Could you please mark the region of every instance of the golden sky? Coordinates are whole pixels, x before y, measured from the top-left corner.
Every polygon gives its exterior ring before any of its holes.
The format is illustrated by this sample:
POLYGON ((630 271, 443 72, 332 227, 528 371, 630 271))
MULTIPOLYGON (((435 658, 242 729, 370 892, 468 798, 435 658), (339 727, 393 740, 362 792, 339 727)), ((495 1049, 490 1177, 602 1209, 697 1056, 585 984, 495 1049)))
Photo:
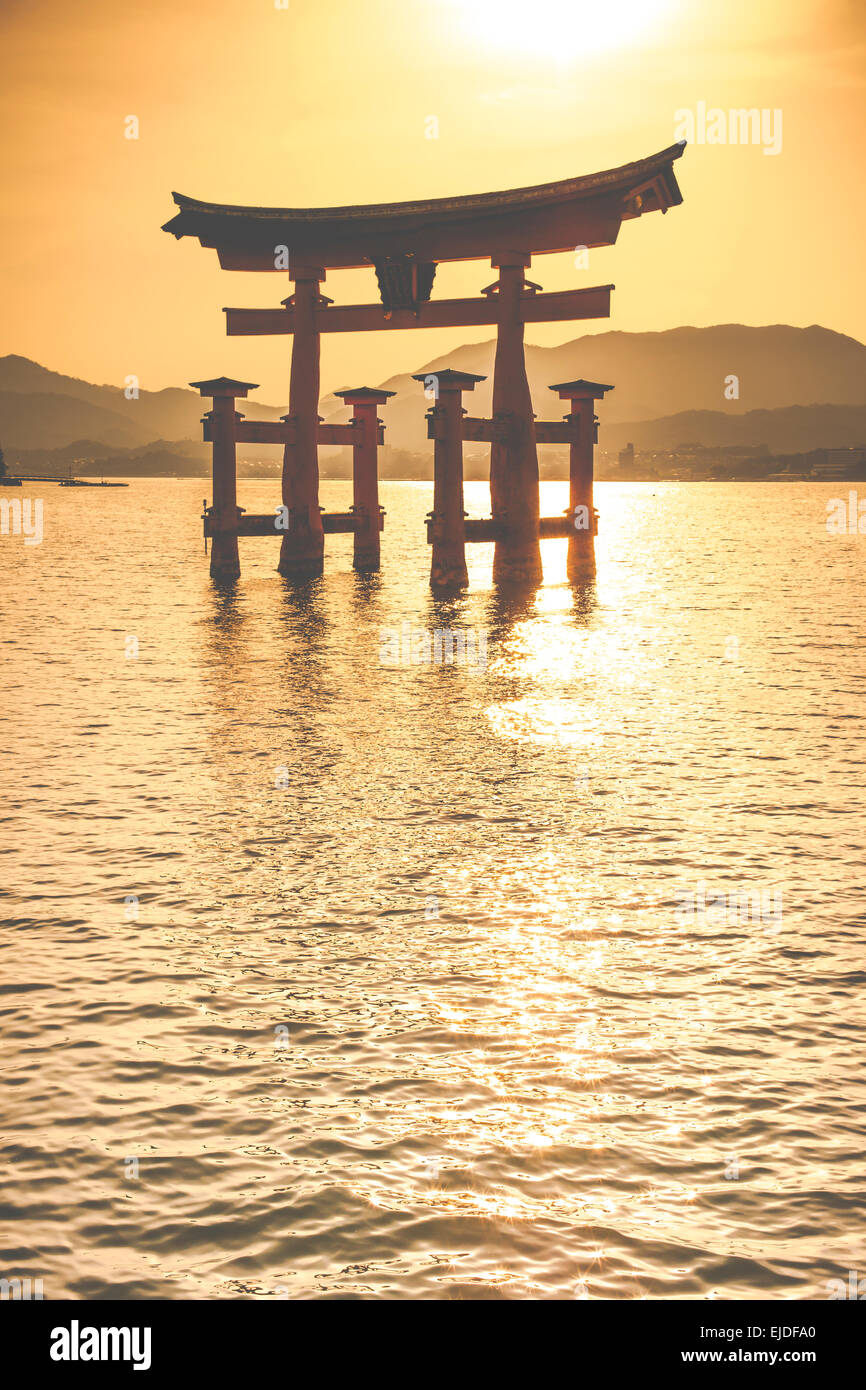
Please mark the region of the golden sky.
MULTIPOLYGON (((160 232, 173 211, 172 189, 206 200, 304 207, 424 198, 523 186, 615 166, 662 149, 675 140, 678 110, 747 108, 782 112, 782 148, 774 155, 759 145, 692 144, 676 167, 684 206, 624 224, 617 246, 591 252, 588 270, 568 256, 537 257, 529 274, 549 290, 614 282, 611 320, 532 327, 527 340, 555 344, 587 331, 664 329, 682 324, 815 322, 866 340, 866 100, 866 0, 435 0, 94 0, 1 0, 3 169, 1 353, 21 353, 67 374, 118 384, 131 373, 149 390, 223 373, 261 382, 260 399, 281 405, 288 393, 289 338, 226 339, 222 305, 277 305, 290 291, 287 276, 220 272, 215 253, 160 232), (139 139, 124 138, 128 116, 138 117, 139 139)), ((327 336, 323 341, 322 389, 375 383, 491 332, 479 329, 327 336)), ((441 266, 433 295, 474 294, 492 278, 488 263, 441 266)), ((373 271, 331 272, 323 290, 339 303, 376 300, 373 271)))

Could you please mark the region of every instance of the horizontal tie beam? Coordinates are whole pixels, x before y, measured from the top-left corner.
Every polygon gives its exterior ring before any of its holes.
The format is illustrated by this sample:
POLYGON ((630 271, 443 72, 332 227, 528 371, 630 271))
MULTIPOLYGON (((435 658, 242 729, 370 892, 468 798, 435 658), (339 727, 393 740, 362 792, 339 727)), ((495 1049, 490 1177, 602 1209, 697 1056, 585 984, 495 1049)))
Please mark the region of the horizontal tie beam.
MULTIPOLYGON (((484 419, 473 417, 465 417, 462 421, 463 438, 465 442, 476 442, 503 443, 507 442, 510 434, 511 426, 507 419, 484 419)), ((537 443, 569 444, 578 442, 579 432, 579 421, 535 422, 535 434, 537 443)), ((429 416, 428 421, 428 437, 436 439, 437 429, 441 428, 435 416, 429 416)))
MULTIPOLYGON (((393 329, 490 326, 498 323, 498 296, 489 295, 480 299, 434 300, 418 304, 417 309, 397 309, 387 312, 381 304, 320 307, 315 311, 319 333, 370 331, 393 329)), ((562 292, 526 294, 522 300, 524 322, 528 324, 609 317, 612 284, 562 292)), ((228 336, 291 335, 294 331, 294 311, 290 306, 278 309, 224 308, 228 336)))
MULTIPOLYGON (((462 421, 462 437, 465 442, 506 442, 509 432, 509 426, 505 421, 493 419, 486 419, 466 416, 462 421)), ((430 416, 428 420, 428 436, 435 439, 438 423, 436 416, 430 416)))
POLYGON ((579 421, 564 420, 552 422, 535 422, 536 443, 559 444, 570 444, 579 442, 579 421))
MULTIPOLYGON (((249 537, 284 536, 287 529, 280 515, 275 512, 260 514, 245 513, 242 508, 238 508, 237 526, 232 528, 231 533, 240 537, 249 537)), ((359 524, 363 527, 366 523, 364 518, 353 512, 346 513, 322 513, 322 521, 325 534, 354 533, 359 524)), ((211 538, 215 533, 214 521, 212 510, 208 509, 204 515, 204 535, 211 538)), ((384 513, 380 510, 378 529, 384 531, 384 513)))
MULTIPOLYGON (((507 525, 504 521, 493 518, 464 518, 465 538, 466 543, 489 543, 503 540, 507 534, 507 525)), ((539 518, 539 539, 566 539, 575 534, 580 528, 576 527, 574 518, 567 514, 563 516, 543 517, 539 518)), ((427 543, 432 544, 436 518, 431 514, 427 520, 427 543)), ((592 517, 592 533, 597 535, 597 514, 592 517)))
MULTIPOLYGON (((273 444, 285 445, 295 442, 296 434, 294 420, 260 421, 236 419, 236 443, 273 444)), ((317 443, 324 445, 353 445, 362 441, 362 428, 352 423, 340 424, 320 424, 317 431, 317 443)), ((208 415, 203 420, 204 442, 213 442, 212 416, 208 415)), ((378 429, 378 444, 384 444, 384 426, 380 425, 378 429)))

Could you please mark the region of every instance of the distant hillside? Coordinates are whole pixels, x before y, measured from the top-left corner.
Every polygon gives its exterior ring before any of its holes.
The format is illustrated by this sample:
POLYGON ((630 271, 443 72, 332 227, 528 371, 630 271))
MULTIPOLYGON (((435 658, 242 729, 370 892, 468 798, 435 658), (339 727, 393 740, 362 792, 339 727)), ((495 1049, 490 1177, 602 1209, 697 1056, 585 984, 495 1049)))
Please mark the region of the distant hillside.
POLYGON ((820 448, 842 448, 866 444, 866 406, 813 405, 807 406, 798 405, 784 409, 751 411, 737 416, 707 411, 688 411, 656 420, 604 426, 599 429, 599 445, 603 450, 618 451, 631 441, 637 450, 674 450, 680 445, 696 442, 709 446, 767 444, 771 453, 798 453, 820 448))
POLYGON ((608 422, 654 419, 688 410, 720 411, 727 415, 813 404, 866 405, 866 346, 854 339, 821 327, 719 325, 707 328, 685 327, 658 333, 588 335, 550 351, 556 372, 549 381, 569 380, 576 375, 614 384, 616 389, 606 399, 604 413, 608 422), (725 398, 725 380, 733 374, 739 378, 739 400, 725 398))
MULTIPOLYGON (((155 392, 140 390, 138 399, 127 400, 122 386, 95 385, 48 370, 27 358, 12 355, 0 358, 0 445, 8 450, 56 449, 81 438, 118 448, 142 446, 157 440, 187 440, 200 438, 204 404, 197 391, 169 388, 155 392)), ((250 402, 244 413, 251 419, 277 419, 287 407, 271 407, 250 402)))
MULTIPOLYGON (((866 406, 866 345, 822 327, 719 325, 705 328, 684 327, 656 333, 611 332, 585 335, 554 348, 527 346, 527 366, 536 412, 540 419, 560 419, 565 407, 548 389, 551 383, 583 376, 615 386, 600 409, 602 447, 613 449, 630 440, 639 448, 670 448, 681 442, 766 444, 775 452, 863 443, 862 409, 866 406), (725 399, 725 379, 735 375, 739 381, 739 399, 725 399)), ((96 385, 56 373, 20 356, 0 357, 0 442, 12 463, 19 454, 59 450, 82 440, 93 446, 72 457, 93 457, 106 448, 114 461, 127 450, 187 453, 201 438, 202 400, 192 389, 141 390, 138 400, 126 401, 122 387, 96 385)), ((433 452, 427 439, 424 389, 405 372, 381 384, 397 393, 382 411, 389 449, 427 456, 433 452)), ((490 415, 494 342, 464 345, 416 369, 431 374, 446 365, 488 376, 466 400, 473 414, 490 415)), ((247 418, 276 420, 287 407, 262 405, 250 399, 243 404, 247 418)), ((351 411, 331 394, 322 399, 319 412, 328 420, 347 420, 351 411)), ((276 457, 276 450, 242 445, 241 458, 276 457)), ((323 466, 336 459, 335 450, 322 450, 323 466)))
MULTIPOLYGON (((19 450, 15 452, 13 472, 50 477, 64 477, 72 473, 78 476, 120 476, 129 477, 162 476, 210 476, 210 446, 200 441, 155 441, 130 449, 120 449, 88 439, 78 439, 67 445, 54 449, 19 450)), ((238 473, 245 472, 241 464, 238 473)))
POLYGON ((61 447, 72 439, 87 438, 117 447, 130 447, 145 442, 140 428, 134 420, 118 412, 85 400, 47 392, 30 392, 24 395, 0 389, 0 443, 8 456, 23 448, 36 447, 51 449, 61 447))
MULTIPOLYGON (((866 406, 866 346, 854 339, 820 327, 718 325, 706 328, 680 328, 657 333, 607 333, 584 336, 554 348, 527 346, 527 371, 538 418, 560 419, 564 406, 548 389, 551 384, 583 377, 614 385, 599 412, 605 430, 622 422, 656 421, 688 412, 706 412, 714 418, 704 421, 712 436, 700 442, 719 443, 716 415, 729 420, 756 411, 770 412, 813 405, 866 406), (733 374, 739 378, 739 400, 725 400, 725 380, 733 374)), ((390 445, 416 451, 427 449, 424 389, 406 373, 382 384, 397 393, 383 410, 390 445)), ((467 399, 473 414, 490 415, 494 341, 461 347, 416 369, 433 374, 445 365, 488 376, 467 399)), ((320 408, 325 418, 344 419, 348 416, 336 397, 325 397, 320 408)), ((769 419, 767 443, 774 449, 773 427, 769 419)), ((785 424, 777 447, 788 447, 785 424)), ((859 443, 862 434, 844 443, 859 443)))

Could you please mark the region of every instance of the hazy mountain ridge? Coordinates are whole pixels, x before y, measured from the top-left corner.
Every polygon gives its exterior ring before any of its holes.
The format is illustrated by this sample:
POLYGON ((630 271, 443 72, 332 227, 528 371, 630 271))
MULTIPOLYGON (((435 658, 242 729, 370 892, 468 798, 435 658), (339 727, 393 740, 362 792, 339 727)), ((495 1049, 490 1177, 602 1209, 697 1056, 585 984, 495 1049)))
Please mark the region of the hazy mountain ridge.
POLYGON ((673 451, 683 444, 699 443, 709 447, 743 446, 768 444, 772 453, 798 453, 820 448, 844 448, 866 444, 866 406, 817 405, 801 405, 771 410, 754 410, 738 416, 709 411, 688 411, 654 420, 603 426, 599 429, 600 448, 617 452, 630 442, 639 450, 673 451))
MULTIPOLYGON (((57 373, 23 357, 12 355, 0 358, 0 445, 11 450, 55 449, 81 439, 115 447, 136 448, 158 440, 190 440, 201 437, 201 418, 208 405, 195 390, 169 387, 154 392, 139 388, 138 398, 127 399, 122 386, 96 385, 57 373)), ((288 407, 272 407, 249 401, 243 411, 250 418, 276 420, 288 407)))
MULTIPOLYGON (((683 327, 656 332, 587 334, 556 347, 527 346, 527 369, 538 419, 560 419, 566 406, 548 389, 552 383, 584 376, 615 386, 599 409, 601 448, 617 449, 630 440, 639 448, 673 448, 685 441, 711 446, 735 443, 767 444, 773 452, 862 444, 866 435, 866 345, 816 324, 804 329, 780 324, 754 328, 730 323, 705 328, 683 327), (738 377, 739 399, 726 400, 724 387, 731 376, 738 377)), ((201 419, 206 403, 191 389, 140 390, 138 399, 127 400, 121 386, 97 385, 52 371, 22 356, 0 357, 0 441, 11 463, 18 456, 115 457, 128 451, 160 453, 169 467, 172 454, 200 456, 201 419)), ((396 374, 381 385, 397 393, 382 410, 388 448, 426 456, 433 451, 427 437, 424 388, 408 372, 396 374)), ((417 368, 429 375, 448 365, 487 376, 465 400, 472 415, 491 414, 493 340, 459 346, 417 368)), ((242 403, 247 418, 276 420, 287 408, 250 401, 242 403)), ((319 409, 325 419, 346 420, 350 412, 336 396, 326 394, 319 409)), ((242 445, 240 457, 277 458, 278 449, 242 445)), ((323 460, 334 459, 335 450, 322 450, 323 460)))
MULTIPOLYGON (((866 346, 854 339, 820 327, 718 325, 710 328, 678 328, 661 332, 589 334, 550 349, 527 344, 527 373, 538 419, 560 419, 566 406, 548 388, 555 383, 583 377, 615 386, 598 410, 603 431, 621 423, 659 421, 689 412, 707 412, 706 426, 757 411, 769 412, 813 405, 866 406, 866 346), (726 380, 737 376, 740 398, 728 401, 725 396, 726 380)), ((389 444, 418 451, 427 447, 423 388, 407 374, 400 374, 386 384, 398 394, 383 408, 389 444)), ((446 365, 487 376, 465 400, 473 415, 490 415, 495 342, 489 341, 450 352, 417 369, 432 374, 446 365)), ((337 399, 324 398, 321 413, 339 418, 337 399)), ((770 420, 771 436, 757 440, 776 448, 770 420)), ((707 444, 721 442, 714 427, 707 444)))

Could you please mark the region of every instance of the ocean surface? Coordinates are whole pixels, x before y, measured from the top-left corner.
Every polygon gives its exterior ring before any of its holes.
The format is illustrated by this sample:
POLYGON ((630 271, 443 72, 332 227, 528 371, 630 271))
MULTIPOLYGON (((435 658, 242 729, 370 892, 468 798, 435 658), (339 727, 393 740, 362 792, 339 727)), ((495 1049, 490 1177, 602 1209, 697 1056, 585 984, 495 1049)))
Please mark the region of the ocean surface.
MULTIPOLYGON (((600 484, 596 583, 568 586, 562 541, 544 543, 545 585, 517 599, 491 589, 492 547, 470 546, 470 592, 452 603, 431 598, 423 518, 433 499, 426 483, 383 484, 387 519, 380 576, 353 576, 350 537, 327 537, 325 578, 297 591, 275 574, 278 540, 241 540, 242 579, 222 592, 209 581, 199 516, 207 482, 150 479, 105 492, 25 486, 45 503, 43 544, 0 535, 3 680, 0 857, 0 1276, 42 1278, 45 1298, 822 1299, 853 1270, 866 1277, 863 1128, 866 1109, 864 659, 865 537, 828 535, 826 503, 855 484, 600 484), (435 661, 434 630, 468 633, 465 660, 435 661)), ((240 503, 255 512, 277 505, 275 483, 240 482, 240 503)), ((565 484, 544 484, 544 512, 566 508, 565 484)), ((345 509, 350 486, 325 483, 323 505, 345 509)), ((485 485, 466 485, 470 514, 487 514, 485 485)))

